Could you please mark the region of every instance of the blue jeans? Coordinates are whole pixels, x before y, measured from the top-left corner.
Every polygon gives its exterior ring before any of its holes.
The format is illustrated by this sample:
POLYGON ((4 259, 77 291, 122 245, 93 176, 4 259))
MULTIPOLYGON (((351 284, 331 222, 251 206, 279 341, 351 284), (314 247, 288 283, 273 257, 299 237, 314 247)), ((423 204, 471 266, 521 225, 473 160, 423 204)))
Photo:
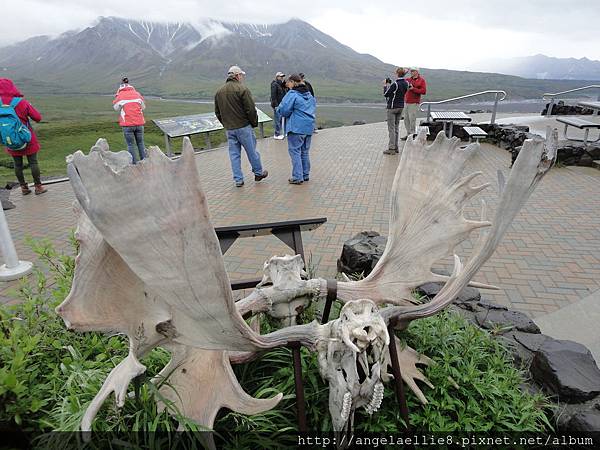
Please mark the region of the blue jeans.
POLYGON ((138 161, 146 158, 145 148, 143 135, 144 133, 144 126, 124 126, 123 130, 128 152, 131 154, 133 163, 134 165, 138 161), (137 143, 137 149, 139 153, 139 158, 135 148, 137 143))
POLYGON ((282 116, 277 113, 276 109, 274 109, 274 119, 273 117, 274 123, 274 135, 278 136, 279 135, 283 134, 283 130, 281 130, 281 117, 282 116))
POLYGON ((256 148, 256 138, 251 124, 241 128, 230 130, 226 130, 226 134, 229 147, 229 153, 234 182, 242 182, 244 178, 241 167, 241 146, 245 151, 252 168, 254 175, 263 175, 263 170, 260 155, 256 148))
POLYGON ((295 181, 301 181, 309 179, 310 167, 309 151, 311 143, 312 135, 294 134, 296 133, 288 133, 287 140, 288 138, 288 150, 292 164, 292 179, 295 181))

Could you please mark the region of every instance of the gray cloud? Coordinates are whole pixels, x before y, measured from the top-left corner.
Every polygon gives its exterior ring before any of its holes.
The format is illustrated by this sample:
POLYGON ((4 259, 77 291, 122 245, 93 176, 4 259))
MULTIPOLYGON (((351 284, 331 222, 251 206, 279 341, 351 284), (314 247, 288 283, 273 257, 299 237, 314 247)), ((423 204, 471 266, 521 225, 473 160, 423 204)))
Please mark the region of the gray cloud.
MULTIPOLYGON (((542 52, 564 56, 566 52, 575 56, 585 55, 600 60, 600 37, 596 27, 600 20, 600 10, 597 0, 508 0, 484 2, 480 0, 432 0, 395 4, 366 2, 362 0, 303 0, 298 8, 280 0, 239 0, 234 2, 219 0, 130 0, 126 2, 119 0, 22 0, 8 3, 9 15, 20 19, 3 21, 3 31, 0 35, 0 46, 23 40, 33 36, 45 34, 55 35, 71 29, 81 29, 92 24, 98 16, 113 16, 156 21, 182 21, 194 23, 202 18, 212 18, 231 22, 270 23, 282 22, 294 17, 309 21, 327 33, 347 44, 392 60, 380 50, 381 42, 393 42, 395 37, 407 32, 414 34, 415 30, 431 40, 438 30, 448 31, 490 56, 508 56, 515 54, 542 52), (348 32, 343 21, 336 18, 350 15, 361 18, 359 30, 352 29, 353 37, 347 40, 348 32), (515 45, 515 36, 529 36, 526 46, 515 45), (481 36, 470 35, 464 31, 476 27, 483 31, 481 36), (379 42, 374 41, 374 34, 378 34, 379 42), (385 16, 385 24, 377 24, 385 16), (503 44, 503 32, 507 38, 503 44), (388 33, 384 38, 383 31, 388 33)), ((400 45, 395 51, 400 54, 404 51, 400 45)))

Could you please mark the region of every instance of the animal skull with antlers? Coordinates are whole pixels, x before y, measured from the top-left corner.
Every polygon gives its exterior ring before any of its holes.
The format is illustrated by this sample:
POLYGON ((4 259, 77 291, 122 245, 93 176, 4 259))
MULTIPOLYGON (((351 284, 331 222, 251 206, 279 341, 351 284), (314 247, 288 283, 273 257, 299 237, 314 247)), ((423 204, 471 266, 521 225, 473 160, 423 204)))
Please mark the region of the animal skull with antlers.
MULTIPOLYGON (((481 221, 467 220, 462 211, 469 200, 488 185, 470 186, 479 173, 461 176, 467 160, 480 148, 476 143, 462 148, 457 138, 447 139, 441 132, 429 146, 423 133, 407 141, 393 182, 389 237, 384 253, 371 274, 361 281, 338 282, 337 298, 344 304, 339 318, 326 324, 294 325, 296 312, 311 296, 324 297, 327 293, 327 281, 322 279, 302 280, 302 264, 298 256, 275 258, 266 263, 264 281, 247 297, 234 303, 219 244, 213 228, 189 140, 184 139, 182 158, 173 162, 157 148, 148 149, 149 158, 131 166, 125 152, 111 153, 105 140, 100 139, 87 156, 80 151, 68 157, 68 173, 80 207, 77 237, 81 245, 70 295, 56 309, 69 328, 82 331, 95 330, 127 334, 130 344, 130 354, 111 372, 83 418, 82 430, 90 430, 95 414, 112 391, 122 406, 129 382, 146 369, 137 359, 159 344, 172 352, 172 360, 158 376, 170 376, 169 387, 160 388, 166 398, 171 398, 185 416, 210 429, 221 406, 252 415, 272 408, 281 400, 281 394, 267 400, 255 400, 241 389, 229 364, 247 361, 261 352, 296 341, 319 354, 320 373, 330 384, 330 409, 335 430, 344 430, 359 406, 372 413, 381 405, 383 384, 388 381, 389 345, 388 323, 402 330, 413 320, 434 315, 451 303, 495 250, 504 232, 555 159, 557 134, 555 129, 546 143, 542 140, 526 140, 505 184, 501 178, 499 203, 493 221, 487 221, 484 203, 481 221), (431 272, 432 264, 448 255, 477 228, 481 234, 470 259, 463 265, 456 254, 453 275, 446 277, 431 272), (263 336, 247 325, 240 315, 261 312, 283 319, 288 326, 263 336), (415 305, 410 294, 414 288, 428 281, 445 281, 444 288, 428 303, 415 305), (123 222, 143 224, 144 235, 131 231, 140 227, 122 227, 123 222), (174 191, 169 187, 184 183, 183 187, 174 191)), ((414 380, 428 382, 415 365, 431 362, 408 347, 396 346, 405 381, 423 403, 427 401, 414 380)))

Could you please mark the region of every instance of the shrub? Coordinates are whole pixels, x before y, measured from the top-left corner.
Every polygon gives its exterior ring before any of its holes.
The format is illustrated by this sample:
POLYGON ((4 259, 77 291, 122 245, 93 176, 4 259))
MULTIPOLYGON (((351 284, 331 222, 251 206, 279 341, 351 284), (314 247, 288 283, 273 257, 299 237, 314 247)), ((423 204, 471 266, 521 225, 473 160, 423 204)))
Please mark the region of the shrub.
MULTIPOLYGON (((20 301, 17 305, 0 307, 0 429, 40 432, 53 430, 76 431, 87 406, 98 391, 107 375, 127 354, 127 340, 121 336, 107 336, 97 333, 77 333, 68 331, 54 311, 55 306, 64 299, 70 287, 74 266, 73 257, 58 254, 47 241, 32 244, 39 257, 48 265, 54 284, 49 287, 47 277, 39 270, 20 286, 18 294, 20 301)), ((422 431, 541 431, 551 428, 544 412, 546 399, 519 391, 524 377, 512 364, 505 349, 486 332, 471 325, 456 313, 445 312, 434 317, 417 321, 399 336, 407 344, 431 357, 437 364, 423 370, 436 388, 422 387, 429 403, 423 407, 411 392, 407 394, 411 426, 422 431)), ((295 446, 296 419, 293 369, 290 349, 281 348, 269 352, 254 362, 233 367, 246 392, 263 399, 282 391, 285 397, 275 410, 252 416, 222 410, 214 426, 221 448, 262 448, 276 440, 280 446, 295 446)), ((152 383, 142 382, 137 397, 129 399, 120 411, 111 400, 105 403, 94 424, 94 429, 118 433, 120 437, 148 446, 148 437, 155 431, 171 433, 177 429, 177 421, 166 412, 158 413, 155 398, 159 393, 152 383)), ((325 432, 332 430, 328 409, 328 387, 319 374, 316 354, 302 348, 304 385, 309 429, 325 432)), ((355 422, 357 432, 399 432, 403 430, 395 395, 389 385, 380 411, 370 417, 358 411, 355 422)), ((145 380, 158 372, 169 360, 169 353, 157 347, 142 361, 148 368, 145 380)), ((179 416, 185 430, 198 430, 197 426, 179 416)), ((304 320, 313 320, 315 311, 311 308, 304 313, 304 320)), ((263 323, 263 332, 269 331, 275 325, 266 319, 263 323)))

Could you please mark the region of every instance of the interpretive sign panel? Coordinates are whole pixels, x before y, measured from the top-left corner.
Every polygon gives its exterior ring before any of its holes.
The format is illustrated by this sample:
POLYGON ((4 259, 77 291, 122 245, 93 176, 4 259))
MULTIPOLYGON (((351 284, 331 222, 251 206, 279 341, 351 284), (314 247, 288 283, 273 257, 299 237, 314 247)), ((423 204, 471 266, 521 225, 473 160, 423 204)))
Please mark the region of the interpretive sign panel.
MULTIPOLYGON (((221 124, 214 113, 209 113, 175 117, 152 120, 165 134, 172 138, 219 130, 224 128, 221 124)), ((269 116, 257 108, 259 123, 267 122, 272 120, 269 116)))

